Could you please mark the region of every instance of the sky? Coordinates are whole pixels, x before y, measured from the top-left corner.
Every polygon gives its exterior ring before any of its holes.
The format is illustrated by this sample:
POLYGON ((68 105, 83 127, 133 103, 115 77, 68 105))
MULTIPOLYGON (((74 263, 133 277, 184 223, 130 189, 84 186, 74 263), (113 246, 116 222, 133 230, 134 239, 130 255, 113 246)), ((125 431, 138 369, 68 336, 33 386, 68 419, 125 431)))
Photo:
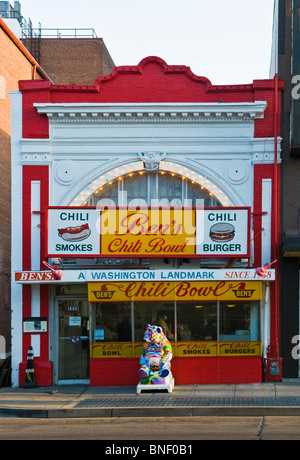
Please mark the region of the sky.
POLYGON ((196 75, 206 77, 214 84, 241 84, 252 83, 253 79, 269 78, 272 36, 274 0, 90 0, 85 2, 81 0, 20 0, 22 14, 27 21, 29 17, 35 29, 41 23, 43 29, 86 28, 94 29, 98 37, 102 38, 116 66, 127 65, 136 65, 147 56, 158 56, 171 65, 187 65, 196 75))

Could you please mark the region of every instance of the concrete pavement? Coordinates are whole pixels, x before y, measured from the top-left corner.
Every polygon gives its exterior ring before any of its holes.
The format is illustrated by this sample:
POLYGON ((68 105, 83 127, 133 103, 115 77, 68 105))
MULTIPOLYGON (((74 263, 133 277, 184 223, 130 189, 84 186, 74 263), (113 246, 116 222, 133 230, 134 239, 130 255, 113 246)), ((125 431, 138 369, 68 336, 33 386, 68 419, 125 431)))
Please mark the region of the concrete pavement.
POLYGON ((171 394, 158 391, 149 391, 136 394, 136 387, 91 387, 87 385, 59 385, 50 387, 22 388, 12 388, 8 387, 0 388, 0 417, 56 418, 101 417, 151 417, 200 416, 206 415, 247 416, 277 415, 283 416, 292 415, 300 416, 300 380, 288 380, 278 383, 211 385, 190 385, 176 386, 171 394))

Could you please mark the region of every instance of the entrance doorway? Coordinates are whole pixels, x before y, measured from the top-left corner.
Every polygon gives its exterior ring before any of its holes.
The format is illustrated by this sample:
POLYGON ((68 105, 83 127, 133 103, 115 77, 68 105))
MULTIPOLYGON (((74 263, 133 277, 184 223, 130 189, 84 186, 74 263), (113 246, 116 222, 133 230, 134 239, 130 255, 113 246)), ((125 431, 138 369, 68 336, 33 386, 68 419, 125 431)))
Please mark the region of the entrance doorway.
POLYGON ((83 299, 79 300, 74 300, 69 299, 65 300, 59 300, 59 329, 58 372, 58 381, 73 380, 89 380, 89 375, 90 346, 89 335, 90 330, 89 323, 89 306, 88 301, 83 299))

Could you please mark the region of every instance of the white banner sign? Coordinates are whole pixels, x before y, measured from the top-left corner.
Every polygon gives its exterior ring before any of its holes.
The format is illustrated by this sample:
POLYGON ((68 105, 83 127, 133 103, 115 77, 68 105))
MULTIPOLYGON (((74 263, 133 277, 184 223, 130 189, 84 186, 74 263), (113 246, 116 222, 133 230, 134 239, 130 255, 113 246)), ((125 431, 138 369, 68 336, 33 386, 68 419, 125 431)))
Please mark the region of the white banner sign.
POLYGON ((238 281, 251 281, 255 280, 264 281, 275 281, 275 269, 266 270, 264 277, 259 276, 255 269, 246 269, 220 269, 212 270, 208 269, 190 270, 100 270, 64 270, 60 280, 55 280, 52 273, 48 271, 26 272, 15 272, 15 282, 24 284, 39 283, 58 283, 62 284, 67 283, 81 283, 107 281, 174 281, 178 280, 185 281, 238 281))

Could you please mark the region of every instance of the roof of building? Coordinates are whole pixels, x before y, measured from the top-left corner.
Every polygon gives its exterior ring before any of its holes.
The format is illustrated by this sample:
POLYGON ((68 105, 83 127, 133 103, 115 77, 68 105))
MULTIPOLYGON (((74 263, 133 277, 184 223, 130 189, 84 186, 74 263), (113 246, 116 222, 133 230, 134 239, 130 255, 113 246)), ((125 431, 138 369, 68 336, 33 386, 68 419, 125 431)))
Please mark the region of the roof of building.
POLYGON ((50 80, 50 79, 44 71, 40 66, 39 64, 29 52, 27 49, 21 42, 13 33, 2 18, 0 16, 0 28, 4 30, 8 37, 13 41, 16 46, 20 51, 36 69, 36 70, 40 75, 43 79, 50 80))

